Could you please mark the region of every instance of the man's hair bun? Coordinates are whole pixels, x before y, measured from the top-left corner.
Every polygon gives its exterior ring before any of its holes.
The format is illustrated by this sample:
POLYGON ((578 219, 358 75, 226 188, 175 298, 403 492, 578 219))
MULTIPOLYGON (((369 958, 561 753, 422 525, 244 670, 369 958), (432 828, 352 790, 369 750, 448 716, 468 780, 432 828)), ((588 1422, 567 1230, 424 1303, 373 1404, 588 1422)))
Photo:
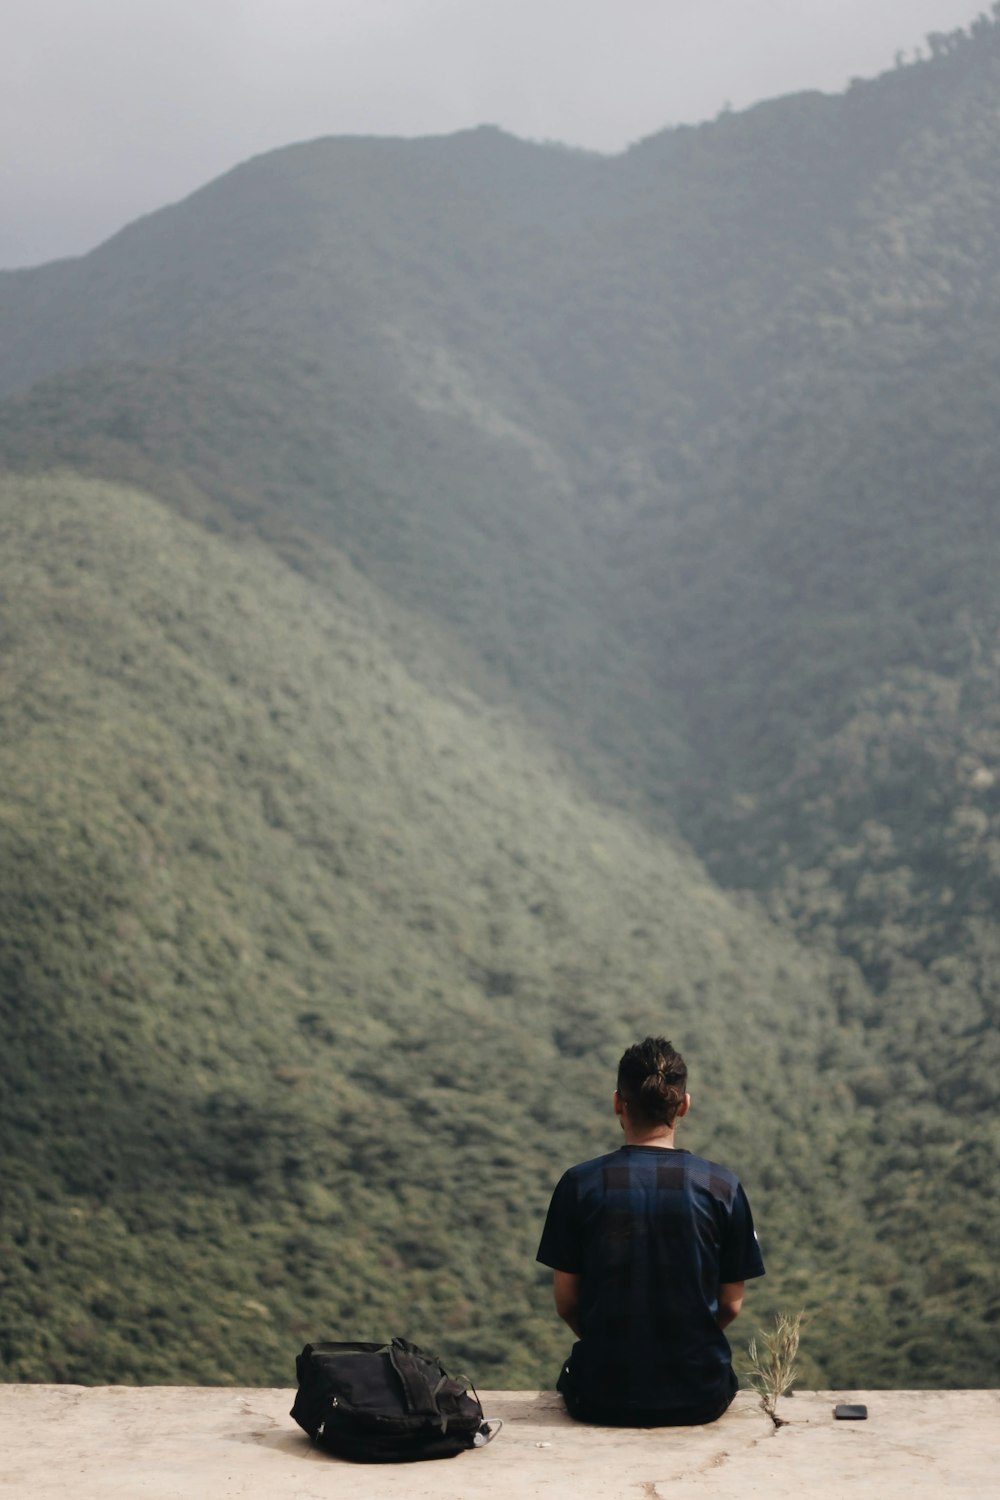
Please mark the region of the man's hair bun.
POLYGON ((670 1041, 660 1037, 648 1037, 627 1049, 619 1063, 617 1085, 618 1091, 635 1123, 650 1126, 672 1126, 686 1092, 687 1069, 683 1059, 670 1041))

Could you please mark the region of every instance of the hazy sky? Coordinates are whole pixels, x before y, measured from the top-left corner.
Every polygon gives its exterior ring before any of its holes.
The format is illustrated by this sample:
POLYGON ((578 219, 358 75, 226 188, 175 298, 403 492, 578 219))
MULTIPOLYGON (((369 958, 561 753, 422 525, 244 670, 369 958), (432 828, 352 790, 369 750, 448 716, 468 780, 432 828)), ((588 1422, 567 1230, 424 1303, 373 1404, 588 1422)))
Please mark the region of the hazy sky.
POLYGON ((929 32, 968 24, 989 0, 459 0, 4 0, 0 84, 0 266, 17 266, 85 251, 136 216, 183 196, 244 158, 287 143, 329 134, 429 135, 492 122, 522 137, 557 140, 611 152, 671 124, 712 118, 727 101, 735 108, 801 88, 841 89, 852 76, 870 76, 891 66, 898 49, 910 54, 929 32))

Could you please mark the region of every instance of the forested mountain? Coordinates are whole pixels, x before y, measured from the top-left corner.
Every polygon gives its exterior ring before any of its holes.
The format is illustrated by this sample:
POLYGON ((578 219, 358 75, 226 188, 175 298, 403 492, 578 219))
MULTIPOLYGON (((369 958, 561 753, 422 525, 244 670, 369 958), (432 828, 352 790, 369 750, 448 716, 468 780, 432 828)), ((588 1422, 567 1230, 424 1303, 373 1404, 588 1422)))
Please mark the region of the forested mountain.
POLYGON ((562 1345, 530 1258, 549 1186, 565 1161, 614 1140, 600 1114, 615 1056, 637 1030, 666 1030, 696 1065, 691 1144, 733 1161, 759 1205, 770 1271, 754 1310, 807 1305, 809 1374, 835 1384, 994 1384, 996 1313, 997 882, 1000 871, 1000 621, 995 600, 1000 384, 1000 20, 931 44, 931 56, 832 98, 808 93, 651 138, 616 159, 528 144, 489 128, 425 141, 323 140, 260 157, 75 261, 0 275, 0 527, 5 1134, 11 1158, 0 1269, 8 1284, 0 1369, 17 1378, 285 1379, 288 1342, 323 1330, 443 1338, 479 1379, 543 1380, 562 1345))

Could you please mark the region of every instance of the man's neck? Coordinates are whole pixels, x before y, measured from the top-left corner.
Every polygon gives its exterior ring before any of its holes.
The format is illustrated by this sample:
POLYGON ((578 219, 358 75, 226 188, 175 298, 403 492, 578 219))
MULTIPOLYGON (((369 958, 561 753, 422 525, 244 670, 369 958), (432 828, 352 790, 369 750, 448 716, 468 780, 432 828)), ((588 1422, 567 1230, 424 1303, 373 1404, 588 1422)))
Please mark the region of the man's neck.
POLYGON ((647 1146, 665 1149, 675 1149, 675 1126, 666 1127, 662 1126, 644 1130, 632 1128, 626 1121, 623 1126, 625 1141, 625 1145, 647 1146))

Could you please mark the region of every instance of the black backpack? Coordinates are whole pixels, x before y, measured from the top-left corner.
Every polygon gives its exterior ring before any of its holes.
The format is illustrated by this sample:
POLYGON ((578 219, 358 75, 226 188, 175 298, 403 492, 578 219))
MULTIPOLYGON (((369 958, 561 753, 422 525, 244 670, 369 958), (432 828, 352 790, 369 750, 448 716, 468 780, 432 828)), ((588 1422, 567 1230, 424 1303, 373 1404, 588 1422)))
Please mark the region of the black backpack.
POLYGON ((325 1342, 307 1344, 295 1362, 298 1388, 291 1415, 312 1438, 335 1455, 358 1462, 402 1462, 449 1457, 489 1441, 500 1424, 485 1421, 479 1400, 448 1374, 438 1360, 406 1340, 394 1337, 390 1344, 325 1342))

